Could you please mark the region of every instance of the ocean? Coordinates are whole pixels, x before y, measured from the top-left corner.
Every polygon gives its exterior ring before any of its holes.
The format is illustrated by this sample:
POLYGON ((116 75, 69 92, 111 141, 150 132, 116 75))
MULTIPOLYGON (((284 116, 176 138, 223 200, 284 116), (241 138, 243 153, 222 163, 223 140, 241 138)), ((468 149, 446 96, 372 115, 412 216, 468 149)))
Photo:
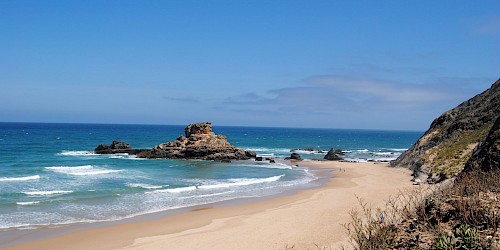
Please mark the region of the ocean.
POLYGON ((230 143, 246 150, 252 150, 265 158, 273 158, 277 162, 236 161, 228 163, 186 160, 154 159, 139 159, 127 154, 109 155, 95 155, 92 150, 99 144, 110 144, 113 139, 130 143, 135 148, 150 148, 161 143, 173 140, 184 132, 184 126, 164 125, 55 124, 30 123, 0 123, 0 230, 45 228, 68 224, 119 220, 140 215, 189 207, 242 198, 271 196, 318 185, 315 181, 318 177, 308 169, 287 164, 283 159, 290 155, 292 149, 307 160, 321 159, 330 148, 340 148, 346 152, 345 159, 355 161, 386 161, 394 159, 415 142, 424 132, 329 129, 238 127, 213 126, 214 133, 226 135, 230 143))

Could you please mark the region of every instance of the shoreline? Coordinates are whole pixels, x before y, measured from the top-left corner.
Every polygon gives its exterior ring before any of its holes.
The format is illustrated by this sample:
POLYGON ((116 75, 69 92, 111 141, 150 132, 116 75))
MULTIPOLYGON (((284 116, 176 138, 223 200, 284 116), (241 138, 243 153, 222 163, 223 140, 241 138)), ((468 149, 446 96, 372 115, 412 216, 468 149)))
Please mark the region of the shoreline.
MULTIPOLYGON (((324 185, 332 177, 331 170, 327 169, 321 169, 315 165, 303 164, 302 168, 306 168, 308 172, 312 172, 316 179, 306 184, 303 184, 280 193, 262 196, 246 197, 242 197, 219 201, 215 201, 210 203, 171 209, 141 214, 114 220, 102 221, 47 225, 36 228, 13 228, 0 231, 0 249, 53 238, 58 237, 77 231, 95 229, 123 224, 145 221, 151 221, 160 219, 175 215, 189 213, 193 211, 239 205, 278 198, 278 197, 292 195, 300 191, 318 188, 324 185)), ((279 162, 294 167, 298 166, 299 161, 292 161, 288 160, 279 162)))
POLYGON ((253 249, 282 249, 293 246, 301 248, 341 246, 348 246, 346 234, 340 224, 349 222, 348 211, 358 206, 355 194, 376 206, 402 189, 411 187, 410 170, 389 168, 385 164, 311 161, 296 163, 301 167, 312 168, 323 173, 326 182, 318 187, 297 190, 269 197, 251 198, 247 200, 234 200, 194 207, 175 213, 162 212, 98 225, 85 225, 68 229, 60 228, 63 232, 40 239, 32 236, 31 240, 18 243, 6 247, 6 249, 32 249, 43 248, 74 249, 150 249, 166 246, 173 249, 194 249, 198 248, 209 249, 234 248, 253 249))

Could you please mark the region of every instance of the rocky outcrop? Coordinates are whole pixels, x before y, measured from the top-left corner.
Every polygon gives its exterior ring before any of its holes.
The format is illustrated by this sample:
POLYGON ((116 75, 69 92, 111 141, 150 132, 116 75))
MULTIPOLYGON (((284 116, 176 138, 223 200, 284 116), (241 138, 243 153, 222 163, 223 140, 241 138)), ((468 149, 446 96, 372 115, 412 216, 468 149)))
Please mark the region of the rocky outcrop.
POLYGON ((299 149, 291 149, 290 152, 295 153, 299 151, 299 152, 302 151, 309 152, 313 154, 321 154, 325 153, 321 150, 317 150, 311 147, 305 147, 307 148, 299 149))
POLYGON ((252 151, 245 151, 245 155, 250 158, 256 158, 257 156, 256 152, 252 151))
POLYGON ((185 129, 185 136, 179 136, 176 140, 158 145, 151 149, 140 149, 134 150, 126 143, 117 144, 114 146, 115 142, 109 147, 127 147, 122 149, 114 149, 108 150, 107 145, 99 145, 94 152, 103 154, 118 153, 122 153, 135 152, 138 158, 158 158, 181 159, 195 159, 221 161, 242 160, 251 158, 247 155, 253 156, 252 152, 247 152, 232 145, 228 142, 226 137, 222 135, 215 135, 212 131, 211 122, 189 124, 185 129))
POLYGON ((500 116, 496 121, 485 139, 475 148, 471 158, 470 158, 465 167, 464 171, 480 170, 483 171, 500 170, 500 116))
POLYGON ((115 140, 109 145, 101 144, 97 146, 93 151, 97 154, 114 154, 125 153, 129 154, 134 155, 141 153, 142 151, 146 151, 149 149, 133 149, 128 143, 115 140))
POLYGON ((497 80, 489 89, 478 95, 464 102, 458 106, 446 112, 433 121, 429 129, 414 145, 395 160, 391 162, 391 166, 404 167, 411 169, 415 178, 419 177, 423 179, 427 178, 432 179, 438 176, 448 176, 460 172, 472 154, 473 150, 480 141, 485 137, 500 113, 500 80, 497 80))
POLYGON ((324 157, 325 160, 335 161, 339 161, 344 159, 340 156, 342 154, 342 150, 336 149, 331 148, 324 157))
POLYGON ((303 159, 300 154, 296 153, 293 153, 289 156, 291 157, 284 158, 286 159, 300 161, 304 160, 303 159))

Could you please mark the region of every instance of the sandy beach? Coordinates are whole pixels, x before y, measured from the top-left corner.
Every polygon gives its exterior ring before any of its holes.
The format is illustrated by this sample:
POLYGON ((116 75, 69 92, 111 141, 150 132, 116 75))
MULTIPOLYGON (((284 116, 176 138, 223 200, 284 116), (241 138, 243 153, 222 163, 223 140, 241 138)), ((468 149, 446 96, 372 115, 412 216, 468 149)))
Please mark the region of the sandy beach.
POLYGON ((350 247, 343 224, 350 221, 349 211, 360 206, 356 197, 357 195, 373 206, 381 206, 386 199, 402 190, 412 187, 409 169, 389 168, 385 164, 365 163, 328 162, 299 162, 299 166, 313 165, 333 174, 321 188, 304 190, 291 194, 244 204, 230 205, 215 208, 208 206, 190 212, 169 216, 155 220, 148 220, 74 231, 57 237, 15 245, 6 249, 210 249, 284 249, 288 248, 299 249, 321 249, 325 248, 337 249, 342 246, 350 247))

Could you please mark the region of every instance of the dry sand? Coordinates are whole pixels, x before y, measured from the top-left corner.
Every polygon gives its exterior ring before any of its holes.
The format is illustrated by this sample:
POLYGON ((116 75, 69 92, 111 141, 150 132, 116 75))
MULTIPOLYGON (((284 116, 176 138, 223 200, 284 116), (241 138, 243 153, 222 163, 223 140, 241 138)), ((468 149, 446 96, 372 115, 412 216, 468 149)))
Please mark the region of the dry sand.
POLYGON ((349 247, 346 232, 342 225, 350 221, 349 210, 360 207, 356 195, 362 198, 373 206, 382 206, 385 200, 399 191, 412 187, 409 170, 398 168, 388 168, 385 164, 332 162, 308 162, 328 171, 332 171, 333 175, 323 187, 300 191, 294 194, 249 203, 212 208, 201 209, 156 220, 150 220, 120 224, 91 229, 85 229, 48 239, 13 246, 12 249, 284 249, 293 247, 293 249, 321 249, 325 248, 338 249, 341 245, 349 247))

